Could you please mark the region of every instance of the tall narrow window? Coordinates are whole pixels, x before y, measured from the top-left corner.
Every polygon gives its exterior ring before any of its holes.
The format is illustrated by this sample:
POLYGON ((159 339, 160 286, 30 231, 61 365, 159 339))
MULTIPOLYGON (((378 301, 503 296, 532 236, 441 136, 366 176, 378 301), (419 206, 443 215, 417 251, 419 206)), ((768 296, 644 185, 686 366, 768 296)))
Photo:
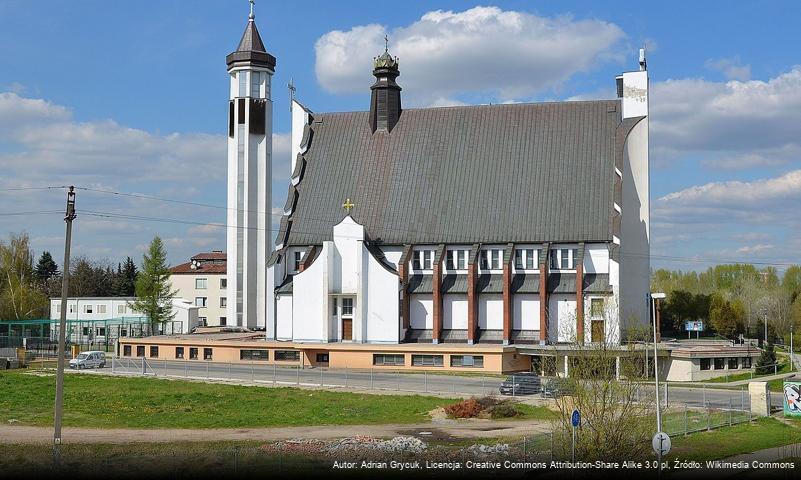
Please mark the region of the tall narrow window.
POLYGON ((466 269, 466 265, 467 251, 465 250, 458 250, 457 253, 457 269, 462 270, 466 269))
POLYGON ((526 261, 525 268, 530 270, 536 268, 535 265, 535 253, 538 251, 534 249, 527 249, 525 250, 526 254, 526 261))
POLYGON ((571 267, 569 268, 575 269, 577 265, 578 259, 578 249, 573 249, 571 253, 571 267))
POLYGON ((293 270, 296 272, 300 270, 300 268, 304 254, 304 252, 300 251, 295 251, 294 253, 293 264, 293 270))
POLYGON ((426 270, 430 270, 432 269, 433 261, 433 252, 429 250, 425 250, 423 253, 423 268, 426 270))
POLYGON ((516 248, 515 253, 515 268, 519 270, 522 270, 524 266, 524 251, 516 248))
POLYGON ((454 270, 455 268, 455 260, 454 258, 456 254, 456 251, 449 251, 446 256, 446 269, 450 270, 454 270))
POLYGON ((239 97, 244 97, 248 96, 247 93, 247 84, 248 86, 247 77, 247 72, 243 71, 237 73, 239 88, 239 97))
POLYGON ((232 99, 229 103, 229 118, 228 133, 229 137, 234 138, 235 113, 235 109, 234 102, 232 99))
POLYGON ((334 297, 333 299, 332 297, 332 304, 331 302, 332 308, 332 316, 336 316, 338 313, 338 298, 334 297))
POLYGON ((352 316, 353 314, 353 298, 343 298, 342 301, 342 315, 345 316, 352 316))
POLYGON ((561 269, 570 269, 569 258, 569 250, 567 249, 561 249, 560 252, 560 263, 561 269))
POLYGON ((244 99, 239 99, 238 102, 238 124, 245 124, 246 103, 244 99))
POLYGON ((256 98, 261 98, 260 92, 261 76, 261 72, 251 72, 251 97, 256 98))

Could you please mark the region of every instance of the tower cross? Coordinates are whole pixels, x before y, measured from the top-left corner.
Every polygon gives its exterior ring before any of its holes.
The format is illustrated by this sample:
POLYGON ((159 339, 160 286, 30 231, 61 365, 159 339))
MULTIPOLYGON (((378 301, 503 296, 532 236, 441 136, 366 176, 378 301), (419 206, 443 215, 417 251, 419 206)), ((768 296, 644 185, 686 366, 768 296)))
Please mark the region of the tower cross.
POLYGON ((255 19, 255 15, 254 10, 255 0, 249 0, 250 5, 250 9, 249 18, 251 20, 255 19))
POLYGON ((351 211, 355 206, 355 203, 354 205, 348 197, 342 207, 348 214, 349 215, 351 211))
POLYGON ((388 35, 385 34, 385 52, 388 52, 388 35))

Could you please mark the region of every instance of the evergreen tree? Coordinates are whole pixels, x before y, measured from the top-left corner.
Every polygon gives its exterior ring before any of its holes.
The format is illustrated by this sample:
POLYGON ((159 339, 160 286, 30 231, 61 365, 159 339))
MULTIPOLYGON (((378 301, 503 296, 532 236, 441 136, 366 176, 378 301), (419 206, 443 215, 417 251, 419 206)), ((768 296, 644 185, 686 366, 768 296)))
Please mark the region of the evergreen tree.
POLYGON ((769 374, 774 372, 774 366, 776 363, 776 356, 773 343, 769 341, 765 346, 756 364, 755 368, 756 374, 769 374))
POLYGON ((59 270, 58 266, 48 251, 44 251, 41 255, 35 268, 34 273, 40 285, 44 285, 51 278, 59 274, 59 270))
POLYGON ((122 296, 135 296, 136 282, 138 271, 136 265, 131 257, 127 257, 125 262, 122 265, 118 272, 118 282, 117 295, 122 296))
POLYGON ((136 298, 130 305, 135 310, 141 312, 149 318, 151 329, 151 334, 156 334, 160 325, 173 319, 176 313, 172 311, 172 298, 176 295, 177 291, 172 290, 169 278, 169 266, 166 261, 166 253, 161 239, 157 235, 152 241, 147 252, 143 256, 142 270, 137 277, 135 287, 136 298))

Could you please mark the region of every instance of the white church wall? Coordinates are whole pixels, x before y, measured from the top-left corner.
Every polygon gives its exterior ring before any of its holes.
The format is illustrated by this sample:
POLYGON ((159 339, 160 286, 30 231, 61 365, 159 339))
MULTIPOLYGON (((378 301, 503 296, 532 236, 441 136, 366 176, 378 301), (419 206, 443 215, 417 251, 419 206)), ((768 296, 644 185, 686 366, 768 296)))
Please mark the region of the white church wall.
POLYGON ((468 309, 466 294, 445 294, 443 297, 443 330, 460 329, 467 329, 468 309))
POLYGON ((575 295, 571 294, 553 294, 548 297, 549 305, 549 334, 554 341, 554 333, 556 333, 556 341, 563 342, 573 342, 576 338, 576 302, 575 295))
POLYGON ((293 336, 293 314, 293 295, 280 295, 276 297, 276 320, 275 335, 277 340, 292 340, 293 336))
POLYGON ((515 330, 534 330, 538 331, 540 328, 540 303, 538 294, 514 294, 513 299, 513 323, 512 328, 515 330))
POLYGON ((292 311, 293 325, 293 340, 300 342, 324 342, 328 340, 328 287, 329 265, 328 258, 332 253, 332 242, 324 242, 318 258, 307 268, 302 272, 295 275, 293 279, 292 311))
POLYGON ((334 271, 332 278, 332 293, 349 293, 356 294, 359 288, 359 281, 358 268, 360 264, 360 259, 362 244, 364 237, 364 227, 356 223, 350 216, 346 216, 340 223, 334 226, 333 232, 335 252, 334 271))
POLYGON ((366 299, 365 303, 366 321, 366 330, 365 341, 379 343, 400 343, 399 302, 399 279, 397 275, 388 270, 378 262, 361 242, 362 248, 362 278, 366 280, 366 288, 362 287, 362 298, 366 299))
POLYGON ((303 107, 303 106, 293 99, 291 106, 291 161, 289 175, 291 175, 295 168, 297 156, 299 153, 303 153, 300 146, 302 140, 305 125, 308 124, 309 115, 303 107))
POLYGON ((648 307, 646 296, 649 291, 650 265, 649 259, 650 245, 649 219, 648 117, 638 123, 629 134, 624 150, 624 167, 623 171, 621 235, 620 242, 620 314, 623 325, 648 325, 648 307))
POLYGON ((410 294, 410 325, 412 329, 433 329, 433 302, 430 294, 410 294))
POLYGON ((391 264, 393 268, 397 269, 403 252, 403 247, 399 246, 388 246, 380 248, 385 256, 387 262, 391 264))
POLYGON ((609 273, 609 250, 607 244, 587 244, 585 247, 584 264, 583 262, 584 273, 594 273, 605 274, 609 273))
POLYGON ((479 312, 478 325, 480 329, 493 330, 503 330, 503 301, 502 294, 479 294, 479 312))

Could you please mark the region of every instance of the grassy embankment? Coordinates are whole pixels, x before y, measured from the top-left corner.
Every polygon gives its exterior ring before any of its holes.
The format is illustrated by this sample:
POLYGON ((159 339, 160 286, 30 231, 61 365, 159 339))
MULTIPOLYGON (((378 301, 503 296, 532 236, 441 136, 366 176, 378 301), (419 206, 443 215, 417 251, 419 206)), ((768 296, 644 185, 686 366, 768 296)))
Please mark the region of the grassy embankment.
MULTIPOLYGON (((424 422, 429 420, 427 412, 457 400, 418 395, 377 395, 292 388, 268 388, 132 377, 113 377, 97 375, 69 374, 65 378, 64 425, 91 428, 230 428, 282 426, 379 424, 424 422)), ((45 426, 52 425, 55 382, 52 373, 29 371, 3 371, 0 377, 0 423, 45 426)), ((550 411, 542 407, 518 405, 524 419, 550 418, 550 411)))

